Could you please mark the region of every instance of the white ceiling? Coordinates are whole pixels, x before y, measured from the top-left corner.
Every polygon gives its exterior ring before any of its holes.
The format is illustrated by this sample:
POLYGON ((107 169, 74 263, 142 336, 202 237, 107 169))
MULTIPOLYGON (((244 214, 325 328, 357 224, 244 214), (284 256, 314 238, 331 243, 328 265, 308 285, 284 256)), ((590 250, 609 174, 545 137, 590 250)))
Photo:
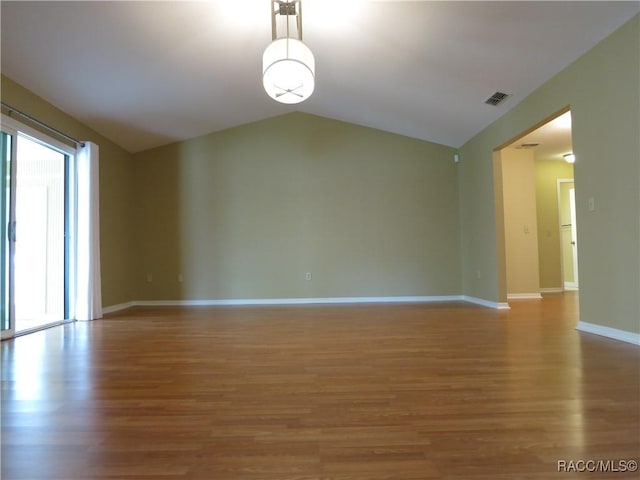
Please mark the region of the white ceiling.
POLYGON ((1 2, 2 73, 132 152, 297 110, 458 147, 518 103, 526 96, 640 11, 640 2, 435 2, 413 1, 303 0, 304 39, 316 57, 316 90, 309 100, 294 106, 281 105, 268 98, 261 85, 261 55, 270 40, 270 0, 92 2, 1 2), (497 90, 512 95, 496 108, 483 102, 497 90))
POLYGON ((560 115, 543 125, 512 143, 509 147, 518 149, 525 148, 533 150, 535 161, 564 161, 564 155, 568 153, 572 153, 572 121, 571 112, 569 111, 560 115))

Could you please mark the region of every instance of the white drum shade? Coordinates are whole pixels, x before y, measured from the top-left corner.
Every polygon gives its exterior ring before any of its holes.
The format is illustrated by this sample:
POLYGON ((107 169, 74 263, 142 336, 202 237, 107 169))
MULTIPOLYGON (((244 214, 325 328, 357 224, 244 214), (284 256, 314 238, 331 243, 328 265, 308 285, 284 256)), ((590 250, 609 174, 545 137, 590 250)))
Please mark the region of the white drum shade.
POLYGON ((263 83, 265 90, 270 97, 279 102, 289 104, 301 103, 312 94, 315 86, 315 60, 312 52, 302 41, 288 37, 277 39, 267 46, 263 55, 263 83))

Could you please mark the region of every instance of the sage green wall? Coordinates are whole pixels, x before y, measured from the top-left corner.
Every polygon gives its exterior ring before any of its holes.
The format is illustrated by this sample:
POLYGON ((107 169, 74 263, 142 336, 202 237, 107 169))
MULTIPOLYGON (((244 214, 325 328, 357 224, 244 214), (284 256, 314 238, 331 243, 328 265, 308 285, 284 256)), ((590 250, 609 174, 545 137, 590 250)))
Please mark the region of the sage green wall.
POLYGON ((100 226, 103 306, 108 306, 128 302, 134 300, 131 267, 133 252, 131 245, 132 217, 131 212, 132 194, 134 190, 132 172, 131 155, 121 148, 7 77, 3 75, 0 84, 2 101, 36 118, 77 139, 92 141, 99 145, 100 153, 100 207, 101 215, 100 226))
POLYGON ((493 176, 493 149, 510 141, 532 126, 570 105, 572 114, 573 150, 577 158, 574 168, 575 177, 579 247, 580 295, 580 317, 582 321, 636 333, 640 332, 640 171, 640 147, 638 137, 640 129, 640 42, 640 16, 636 16, 618 30, 542 86, 509 112, 461 147, 460 193, 462 240, 463 290, 466 295, 497 301, 505 295, 498 288, 498 263, 493 176), (595 199, 596 211, 588 211, 587 203, 590 196, 595 199), (475 273, 482 269, 484 279, 478 280, 475 273))
POLYGON ((452 148, 306 114, 293 113, 135 154, 137 264, 135 297, 139 300, 182 300, 444 295, 457 295, 461 292, 457 174, 452 148), (305 280, 305 272, 312 272, 312 281, 305 280))
POLYGON ((563 161, 553 160, 535 161, 535 175, 538 241, 540 282, 541 289, 563 289, 564 282, 562 277, 561 258, 561 246, 559 225, 557 179, 573 179, 573 165, 563 161))

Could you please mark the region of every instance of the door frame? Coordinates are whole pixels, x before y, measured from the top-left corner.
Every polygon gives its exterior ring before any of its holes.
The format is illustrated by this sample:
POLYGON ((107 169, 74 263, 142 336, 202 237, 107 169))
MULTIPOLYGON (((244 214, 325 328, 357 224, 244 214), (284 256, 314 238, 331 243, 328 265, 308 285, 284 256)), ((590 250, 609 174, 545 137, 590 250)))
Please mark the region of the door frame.
MULTIPOLYGON (((0 130, 10 135, 11 139, 11 179, 13 185, 19 173, 17 163, 17 138, 21 135, 59 152, 69 158, 64 162, 68 165, 73 162, 76 154, 76 148, 60 141, 5 114, 1 114, 0 130)), ((16 336, 15 325, 15 306, 14 301, 15 283, 13 263, 15 250, 15 241, 9 241, 9 258, 7 262, 9 270, 9 297, 8 301, 9 311, 9 329, 2 331, 0 336, 2 340, 16 336)), ((16 190, 12 185, 10 192, 10 215, 9 222, 15 222, 16 196, 16 190)), ((67 180, 68 188, 73 189, 75 184, 74 180, 70 175, 71 168, 66 167, 67 180)), ((65 294, 69 298, 68 269, 68 260, 65 266, 65 294)), ((43 327, 43 328, 74 320, 66 319, 43 327)), ((2 234, 7 235, 7 226, 2 226, 2 234)), ((40 329, 40 328, 16 333, 19 335, 40 329)), ((72 255, 71 246, 65 246, 67 252, 72 255)), ((71 203, 65 206, 67 210, 73 208, 71 203)), ((67 192, 69 201, 74 197, 67 192)), ((67 233, 74 227, 69 225, 67 233)), ((64 217, 71 217, 66 211, 64 217)), ((73 221, 72 217, 67 220, 73 221)))
MULTIPOLYGON (((503 182, 501 167, 501 151, 505 148, 513 144, 522 138, 567 112, 571 112, 571 105, 566 106, 509 139, 509 140, 493 148, 492 152, 493 158, 493 173, 494 207, 495 222, 497 274, 498 304, 508 306, 507 299, 506 266, 505 233, 504 219, 503 182)), ((573 125, 569 133, 573 138, 573 125)))
MULTIPOLYGON (((14 293, 15 286, 14 281, 14 269, 12 265, 14 257, 15 243, 12 239, 14 226, 16 209, 15 205, 16 195, 16 191, 12 184, 16 176, 16 171, 17 163, 15 160, 17 156, 17 133, 13 129, 7 128, 3 117, 0 130, 10 138, 9 167, 7 174, 9 175, 7 186, 9 190, 9 194, 7 199, 9 203, 8 208, 9 215, 4 226, 3 224, 1 233, 7 241, 7 248, 8 256, 3 263, 6 265, 6 272, 1 272, 2 276, 6 275, 7 286, 6 290, 7 298, 5 299, 7 310, 9 328, 0 331, 0 339, 12 338, 15 334, 15 316, 14 293)), ((3 157, 2 162, 6 161, 3 157)), ((0 253, 4 255, 5 251, 0 253)), ((4 195, 5 191, 0 194, 4 195)))

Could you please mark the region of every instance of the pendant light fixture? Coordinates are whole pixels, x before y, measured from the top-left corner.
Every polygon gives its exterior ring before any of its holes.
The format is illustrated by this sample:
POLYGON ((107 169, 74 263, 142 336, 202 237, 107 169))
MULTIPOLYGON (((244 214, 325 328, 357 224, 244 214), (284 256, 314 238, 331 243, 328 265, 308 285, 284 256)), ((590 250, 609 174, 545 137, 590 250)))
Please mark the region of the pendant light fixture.
POLYGON ((272 0, 272 41, 265 50, 263 56, 263 83, 265 90, 270 97, 279 102, 287 104, 295 104, 303 101, 309 97, 313 92, 315 84, 315 60, 312 52, 302 41, 302 17, 301 0, 286 1, 282 0, 272 0))

